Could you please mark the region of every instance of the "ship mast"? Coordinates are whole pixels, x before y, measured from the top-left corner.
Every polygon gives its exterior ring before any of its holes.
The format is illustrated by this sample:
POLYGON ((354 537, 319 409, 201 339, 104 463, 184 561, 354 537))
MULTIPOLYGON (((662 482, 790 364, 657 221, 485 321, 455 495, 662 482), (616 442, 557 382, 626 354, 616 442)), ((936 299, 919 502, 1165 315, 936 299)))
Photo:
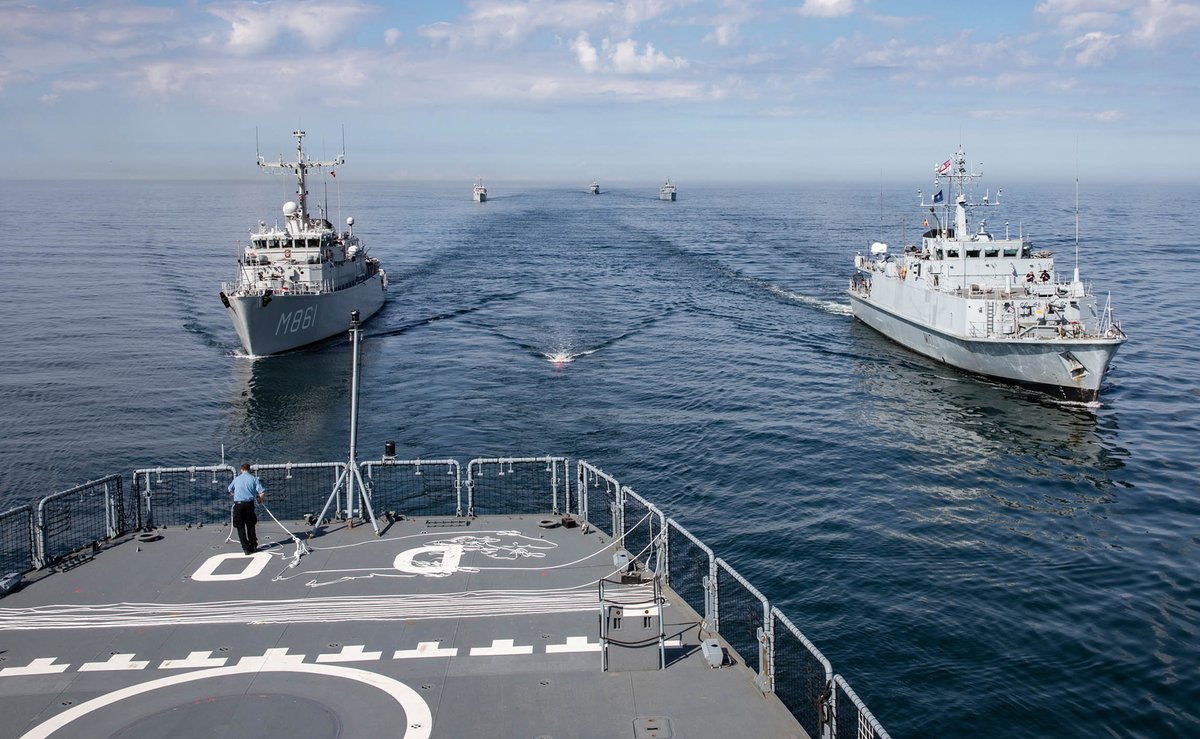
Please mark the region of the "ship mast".
POLYGON ((308 215, 306 182, 308 170, 339 166, 344 163, 344 143, 343 150, 333 161, 320 161, 305 157, 303 150, 302 140, 306 133, 302 130, 295 130, 292 135, 297 139, 297 153, 295 162, 285 162, 281 156, 279 161, 274 163, 268 162, 260 154, 257 158, 257 165, 264 170, 276 170, 293 172, 297 177, 297 200, 299 209, 298 214, 300 224, 308 223, 308 215))

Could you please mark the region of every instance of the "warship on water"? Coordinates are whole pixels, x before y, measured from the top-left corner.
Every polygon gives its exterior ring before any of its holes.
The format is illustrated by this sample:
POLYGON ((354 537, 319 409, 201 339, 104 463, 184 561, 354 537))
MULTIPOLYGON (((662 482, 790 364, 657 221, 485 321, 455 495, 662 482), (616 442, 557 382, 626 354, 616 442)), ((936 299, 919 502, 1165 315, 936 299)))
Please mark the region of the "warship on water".
POLYGON ((669 201, 676 201, 677 197, 677 189, 675 184, 671 182, 670 178, 667 178, 660 190, 659 195, 660 200, 669 201))
POLYGON ((482 177, 475 182, 473 189, 473 201, 476 202, 482 203, 487 201, 487 189, 484 184, 482 177))
POLYGON ((238 260, 236 280, 221 285, 220 299, 230 313, 234 327, 247 355, 263 356, 292 350, 330 337, 345 330, 345 316, 356 309, 365 320, 377 312, 386 301, 387 277, 378 260, 368 256, 362 240, 353 233, 354 218, 346 218, 347 230, 339 233, 325 216, 311 217, 307 180, 308 172, 342 165, 344 154, 327 163, 306 158, 303 149, 304 130, 295 130, 297 161, 268 163, 261 155, 257 159, 259 168, 295 174, 297 179, 296 200, 283 203, 283 228, 261 221, 238 260))
POLYGON ((1023 233, 1011 239, 1006 225, 1003 239, 991 234, 984 219, 973 232, 968 223, 969 210, 999 206, 1001 191, 972 202, 968 185, 983 175, 969 170, 963 148, 935 169, 935 192, 927 203, 921 193, 921 207, 928 212, 921 245, 907 245, 896 255, 882 241, 871 244, 869 255, 858 254, 848 292, 854 316, 893 341, 936 360, 967 371, 1039 389, 1070 401, 1096 403, 1108 365, 1127 337, 1112 311, 1111 298, 1100 304, 1091 284, 1081 280, 1078 262, 1078 222, 1074 271, 1066 273, 1057 268, 1051 251, 1037 250, 1023 233))
POLYGON ((597 195, 601 193, 600 186, 597 181, 593 181, 589 187, 588 191, 590 194, 597 195))
POLYGON ((676 519, 596 465, 555 456, 455 459, 399 459, 390 441, 377 461, 359 461, 357 450, 360 320, 353 318, 349 455, 338 461, 253 464, 266 490, 258 515, 260 548, 246 555, 231 530, 231 465, 146 466, 86 483, 0 515, 0 628, 7 637, 0 651, 0 735, 28 739, 107 736, 128 739, 247 737, 482 737, 666 738, 803 737, 814 739, 885 739, 889 736, 844 679, 786 615, 676 519))

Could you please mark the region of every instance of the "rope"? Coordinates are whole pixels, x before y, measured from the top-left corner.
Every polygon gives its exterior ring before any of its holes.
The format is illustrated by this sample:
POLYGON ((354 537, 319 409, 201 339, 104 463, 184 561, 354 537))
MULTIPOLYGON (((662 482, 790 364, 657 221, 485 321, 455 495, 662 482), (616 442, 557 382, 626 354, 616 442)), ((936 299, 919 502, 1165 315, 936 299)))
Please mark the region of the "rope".
POLYGON ((301 557, 305 554, 311 553, 311 549, 307 545, 292 532, 285 527, 274 515, 264 502, 260 504, 270 517, 292 540, 296 545, 289 568, 294 568, 299 564, 301 557))

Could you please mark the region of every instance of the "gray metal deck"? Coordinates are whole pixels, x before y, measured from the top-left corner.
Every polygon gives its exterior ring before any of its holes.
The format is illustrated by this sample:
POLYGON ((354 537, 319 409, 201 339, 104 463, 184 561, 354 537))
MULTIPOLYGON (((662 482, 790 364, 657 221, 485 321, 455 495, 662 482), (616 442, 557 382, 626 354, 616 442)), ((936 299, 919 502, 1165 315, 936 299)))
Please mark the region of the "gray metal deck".
MULTIPOLYGON (((258 528, 265 551, 245 557, 225 526, 159 529, 156 542, 133 537, 79 560, 65 560, 51 576, 36 577, 0 602, 0 736, 52 737, 458 737, 549 738, 584 737, 807 737, 775 693, 763 693, 726 644, 734 664, 710 669, 699 648, 699 616, 668 588, 662 612, 668 643, 665 668, 606 673, 601 667, 598 580, 615 572, 612 539, 596 529, 539 527, 542 517, 412 518, 391 523, 377 538, 370 527, 335 523, 307 543, 312 549, 290 568, 296 546, 264 515, 258 528)), ((289 531, 303 532, 306 525, 288 522, 289 531)))

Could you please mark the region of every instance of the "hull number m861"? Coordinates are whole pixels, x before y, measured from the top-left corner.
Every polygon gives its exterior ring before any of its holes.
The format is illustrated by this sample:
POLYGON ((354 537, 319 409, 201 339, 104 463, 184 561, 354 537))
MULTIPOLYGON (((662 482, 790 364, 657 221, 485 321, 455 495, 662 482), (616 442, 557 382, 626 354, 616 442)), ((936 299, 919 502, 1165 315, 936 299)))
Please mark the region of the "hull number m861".
POLYGON ((310 328, 314 324, 317 309, 317 305, 311 305, 306 308, 284 313, 280 317, 275 333, 276 336, 285 335, 310 328))

